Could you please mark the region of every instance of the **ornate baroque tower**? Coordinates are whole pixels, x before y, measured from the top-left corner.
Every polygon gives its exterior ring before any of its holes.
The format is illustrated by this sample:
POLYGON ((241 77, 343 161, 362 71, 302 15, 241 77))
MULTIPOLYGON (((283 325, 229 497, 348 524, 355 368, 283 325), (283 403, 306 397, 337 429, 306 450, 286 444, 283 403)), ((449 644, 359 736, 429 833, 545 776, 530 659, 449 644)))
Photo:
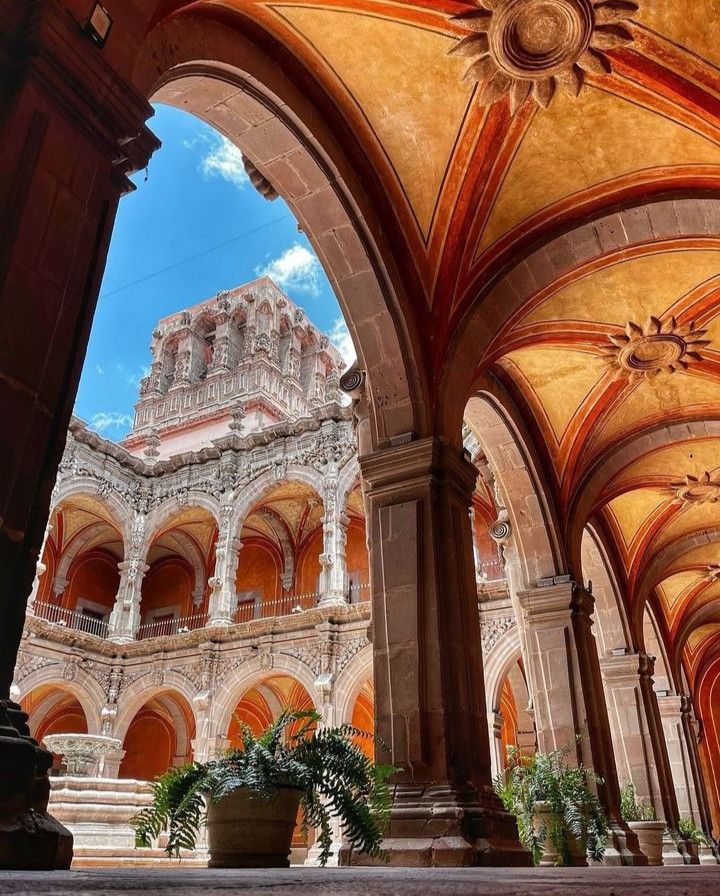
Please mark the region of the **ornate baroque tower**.
POLYGON ((343 366, 339 352, 272 280, 265 277, 233 289, 159 321, 151 342, 152 362, 150 374, 142 380, 132 432, 122 444, 130 453, 148 458, 165 458, 202 447, 232 430, 241 435, 310 416, 323 418, 332 415, 329 406, 340 402, 339 376, 343 366))

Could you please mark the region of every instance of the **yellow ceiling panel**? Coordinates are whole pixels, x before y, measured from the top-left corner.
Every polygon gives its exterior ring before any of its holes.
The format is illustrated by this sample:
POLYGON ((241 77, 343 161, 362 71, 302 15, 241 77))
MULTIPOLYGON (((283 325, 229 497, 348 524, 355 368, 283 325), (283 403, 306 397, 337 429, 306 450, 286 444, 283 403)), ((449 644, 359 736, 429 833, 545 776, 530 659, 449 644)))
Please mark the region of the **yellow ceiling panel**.
POLYGON ((720 0, 695 0, 691 3, 682 3, 672 0, 642 0, 640 11, 632 18, 717 65, 720 65, 720 52, 716 29, 709 24, 720 22, 720 0))
POLYGON ((598 271, 576 281, 554 294, 530 313, 523 323, 557 320, 599 321, 622 326, 631 320, 642 325, 650 315, 662 316, 682 297, 720 272, 720 251, 706 250, 689 250, 662 253, 629 260, 598 271))
POLYGON ((595 88, 587 87, 576 99, 559 90, 550 109, 538 111, 523 140, 502 186, 481 241, 481 248, 485 248, 524 219, 557 201, 597 184, 642 170, 687 164, 720 164, 720 146, 685 127, 628 101, 595 88))
POLYGON ((626 545, 629 547, 642 525, 664 504, 668 502, 668 496, 663 490, 652 488, 632 490, 615 498, 607 504, 619 527, 626 545))
POLYGON ((720 527, 720 503, 708 503, 706 504, 692 504, 688 506, 664 528, 657 540, 657 548, 663 544, 681 537, 692 532, 711 527, 720 527))
POLYGON ((553 347, 532 347, 516 350, 507 356, 520 370, 542 404, 558 441, 560 441, 565 430, 582 402, 604 375, 604 368, 600 358, 590 353, 553 347))
POLYGON ((699 475, 705 471, 713 471, 720 463, 720 439, 705 439, 673 444, 647 455, 631 465, 617 477, 617 482, 625 482, 645 476, 666 475, 678 480, 686 475, 699 475))
POLYGON ((303 38, 310 43, 342 81, 364 114, 392 164, 414 211, 421 230, 427 236, 448 163, 472 95, 473 86, 460 80, 466 66, 466 60, 446 55, 457 41, 451 36, 378 16, 326 8, 277 4, 272 8, 288 21, 303 38))
POLYGON ((596 441, 603 443, 619 436, 628 429, 654 417, 672 419, 672 412, 681 409, 716 407, 720 404, 720 382, 688 373, 678 372, 673 374, 663 373, 653 378, 642 380, 617 406, 596 437, 596 441))
POLYGON ((686 590, 697 584, 700 578, 699 574, 694 571, 689 571, 676 574, 669 577, 660 584, 659 589, 663 597, 667 609, 671 611, 678 600, 686 590))

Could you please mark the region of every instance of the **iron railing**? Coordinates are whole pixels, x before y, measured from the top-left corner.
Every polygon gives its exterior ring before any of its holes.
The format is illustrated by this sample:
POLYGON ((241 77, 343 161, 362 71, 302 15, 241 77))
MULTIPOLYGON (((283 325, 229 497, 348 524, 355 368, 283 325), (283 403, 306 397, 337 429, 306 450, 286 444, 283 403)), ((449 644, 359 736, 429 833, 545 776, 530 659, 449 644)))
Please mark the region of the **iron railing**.
POLYGON ((35 601, 33 611, 35 616, 56 625, 87 633, 103 639, 108 637, 108 622, 103 619, 99 619, 92 615, 63 607, 53 604, 35 601))

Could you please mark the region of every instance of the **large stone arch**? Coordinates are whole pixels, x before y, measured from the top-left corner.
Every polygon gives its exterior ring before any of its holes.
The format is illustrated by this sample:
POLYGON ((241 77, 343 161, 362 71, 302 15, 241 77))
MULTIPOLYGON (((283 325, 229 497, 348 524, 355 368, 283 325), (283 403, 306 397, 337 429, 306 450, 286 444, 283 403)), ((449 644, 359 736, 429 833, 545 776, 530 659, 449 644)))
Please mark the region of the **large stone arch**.
POLYGON ((237 703, 247 691, 257 684, 268 678, 279 675, 283 675, 293 678, 303 686, 317 707, 315 692, 315 675, 308 665, 301 660, 287 653, 280 652, 271 654, 271 660, 265 655, 260 655, 243 663, 235 672, 224 677, 222 682, 216 690, 213 697, 212 717, 214 729, 213 736, 226 736, 237 703))
POLYGON ((198 721, 195 710, 193 700, 197 692, 195 685, 181 673, 171 670, 166 670, 160 683, 153 677, 152 670, 143 675, 122 691, 118 699, 118 712, 114 723, 112 735, 123 741, 135 716, 149 700, 167 693, 175 694, 188 703, 197 728, 198 721))
POLYGON ((133 510, 122 498, 118 493, 110 489, 99 491, 97 480, 90 476, 80 474, 60 481, 54 490, 50 514, 61 508, 62 503, 72 497, 80 495, 84 495, 107 508, 112 524, 124 538, 129 530, 133 517, 133 510))
POLYGON ((483 657, 483 669, 485 680, 487 711, 491 712, 499 709, 503 682, 513 665, 521 659, 521 645, 519 627, 515 624, 501 636, 488 654, 483 657))
POLYGON ((334 685, 335 721, 340 724, 352 722, 353 707, 358 695, 366 681, 373 678, 373 654, 372 645, 369 644, 356 654, 337 676, 334 685))
POLYGON ((322 117, 279 65, 252 41, 253 29, 235 29, 216 20, 189 12, 163 21, 150 31, 136 61, 133 82, 145 96, 191 111, 230 138, 287 201, 315 249, 337 295, 363 366, 373 372, 369 386, 373 444, 379 446, 404 433, 428 431, 425 375, 412 316, 403 311, 410 306, 391 251, 383 242, 377 211, 372 207, 364 188, 322 117))
POLYGON ((561 543, 555 523, 552 505, 544 490, 541 469, 531 453, 519 427, 496 396, 487 391, 482 391, 471 398, 467 405, 466 416, 491 467, 507 509, 512 531, 511 539, 518 552, 525 587, 533 585, 539 578, 565 573, 561 543))
POLYGON ((338 503, 338 507, 343 510, 346 508, 349 496, 360 479, 360 468, 357 456, 354 455, 340 470, 338 476, 337 497, 338 503))
POLYGON ((101 734, 101 711, 106 699, 105 694, 97 681, 80 665, 74 665, 75 677, 71 680, 66 679, 60 672, 58 665, 54 664, 37 669, 19 681, 15 695, 18 702, 25 699, 34 691, 41 687, 54 687, 72 695, 79 703, 83 710, 87 724, 89 734, 101 734))
POLYGON ((274 489, 285 483, 300 483, 307 486, 318 495, 319 500, 323 501, 323 478, 322 474, 310 467, 299 464, 289 464, 282 471, 282 475, 278 475, 274 469, 268 470, 258 476, 241 489, 233 504, 230 527, 230 531, 239 537, 244 522, 253 507, 274 489))
POLYGON ((193 489, 182 495, 170 498, 153 508, 148 515, 145 526, 144 535, 147 548, 161 532, 164 526, 177 514, 189 507, 196 507, 207 511, 219 527, 220 521, 220 506, 218 500, 212 495, 204 491, 193 489))
POLYGON ((595 627, 600 656, 607 655, 615 649, 623 648, 630 652, 634 652, 635 644, 620 586, 603 542, 599 534, 591 525, 585 528, 582 543, 582 567, 584 580, 592 583, 592 591, 594 598, 594 613, 595 627))

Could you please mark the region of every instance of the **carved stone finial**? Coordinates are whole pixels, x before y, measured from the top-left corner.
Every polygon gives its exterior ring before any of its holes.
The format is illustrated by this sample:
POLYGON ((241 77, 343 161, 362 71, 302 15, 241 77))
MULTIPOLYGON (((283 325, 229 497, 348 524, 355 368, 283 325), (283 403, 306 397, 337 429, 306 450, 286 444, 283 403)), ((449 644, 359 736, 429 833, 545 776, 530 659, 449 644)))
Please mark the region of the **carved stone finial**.
POLYGON ((471 62, 462 79, 479 83, 478 102, 488 106, 505 95, 509 96, 513 113, 530 95, 539 106, 548 107, 559 85, 576 97, 582 88, 586 73, 605 74, 612 70, 606 52, 633 41, 633 37, 625 22, 638 10, 639 4, 630 0, 475 0, 471 8, 452 19, 468 32, 449 53, 470 58, 471 62))

